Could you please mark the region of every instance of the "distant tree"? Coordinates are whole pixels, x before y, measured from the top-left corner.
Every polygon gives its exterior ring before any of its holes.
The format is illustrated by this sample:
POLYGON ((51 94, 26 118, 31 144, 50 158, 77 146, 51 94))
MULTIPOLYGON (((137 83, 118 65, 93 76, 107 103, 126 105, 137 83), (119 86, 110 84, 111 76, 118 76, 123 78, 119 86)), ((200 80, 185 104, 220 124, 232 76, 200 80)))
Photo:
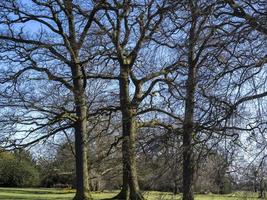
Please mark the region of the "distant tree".
MULTIPOLYGON (((90 173, 90 177, 88 180, 91 191, 99 191, 105 188, 115 189, 119 189, 119 183, 116 182, 116 179, 121 171, 120 166, 118 162, 120 158, 119 152, 116 147, 112 144, 116 143, 117 139, 116 138, 103 132, 102 128, 106 129, 103 124, 91 131, 89 146, 93 150, 87 153, 91 159, 89 164, 91 169, 88 173, 90 173), (106 184, 107 181, 110 184, 106 184)), ((75 157, 74 138, 68 138, 68 140, 63 140, 58 144, 50 144, 52 149, 56 150, 55 154, 51 157, 45 158, 39 157, 38 164, 41 170, 42 186, 47 187, 55 187, 60 185, 63 186, 76 188, 75 181, 75 157)), ((101 117, 102 121, 105 117, 101 117)))

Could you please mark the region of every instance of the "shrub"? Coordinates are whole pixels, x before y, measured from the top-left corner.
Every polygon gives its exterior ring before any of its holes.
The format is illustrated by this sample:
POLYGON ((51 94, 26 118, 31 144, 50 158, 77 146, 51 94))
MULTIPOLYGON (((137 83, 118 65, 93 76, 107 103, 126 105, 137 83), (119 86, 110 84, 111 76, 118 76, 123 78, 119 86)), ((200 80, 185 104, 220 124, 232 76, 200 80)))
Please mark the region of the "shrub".
POLYGON ((10 155, 4 155, 0 154, 0 186, 9 187, 22 187, 35 186, 39 184, 39 173, 34 164, 28 160, 19 158, 14 154, 10 153, 10 155))

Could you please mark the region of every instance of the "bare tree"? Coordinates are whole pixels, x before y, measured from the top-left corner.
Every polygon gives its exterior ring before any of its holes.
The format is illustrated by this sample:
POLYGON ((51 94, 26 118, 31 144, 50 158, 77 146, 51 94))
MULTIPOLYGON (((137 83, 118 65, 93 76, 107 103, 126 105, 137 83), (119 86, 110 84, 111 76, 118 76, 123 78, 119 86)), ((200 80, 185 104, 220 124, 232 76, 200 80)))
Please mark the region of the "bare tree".
POLYGON ((164 19, 167 11, 171 8, 171 4, 167 1, 124 1, 122 5, 120 2, 114 1, 114 10, 98 15, 96 21, 101 31, 105 33, 113 48, 109 53, 108 57, 117 61, 119 77, 120 99, 120 104, 122 115, 122 145, 123 167, 123 186, 121 191, 114 199, 129 199, 134 200, 143 198, 139 187, 136 168, 136 137, 138 125, 137 120, 138 110, 141 104, 153 91, 153 89, 158 82, 165 81, 162 77, 171 71, 170 69, 175 68, 175 63, 168 66, 162 66, 155 68, 158 64, 154 62, 155 67, 149 68, 150 63, 146 63, 149 58, 144 54, 145 52, 149 55, 148 48, 155 49, 151 41, 153 36, 157 34, 157 30, 164 19), (151 68, 152 72, 148 73, 151 68), (148 65, 147 67, 143 65, 148 65))
POLYGON ((267 13, 266 11, 267 5, 265 1, 257 1, 243 0, 239 1, 231 0, 225 0, 224 2, 228 4, 232 12, 226 11, 223 13, 226 14, 242 19, 244 19, 246 24, 247 24, 252 28, 260 32, 265 35, 267 35, 267 13))
MULTIPOLYGON (((255 43, 255 32, 252 33, 248 30, 240 34, 239 30, 247 30, 241 25, 236 25, 234 21, 228 16, 223 15, 225 6, 225 3, 220 4, 214 1, 190 1, 186 3, 181 3, 172 18, 173 26, 180 32, 173 31, 171 35, 167 35, 169 42, 161 45, 167 45, 177 50, 180 61, 183 65, 177 69, 175 75, 170 76, 173 80, 173 84, 168 84, 169 90, 164 95, 170 95, 169 102, 173 102, 173 108, 181 109, 172 114, 183 124, 183 173, 183 199, 194 199, 193 193, 194 173, 197 166, 196 159, 202 153, 202 149, 212 148, 228 137, 236 141, 242 131, 252 131, 254 127, 243 128, 241 123, 242 119, 242 111, 241 106, 249 101, 265 97, 266 93, 258 81, 253 87, 249 81, 258 76, 259 71, 264 71, 263 67, 265 62, 264 53, 261 49, 263 44, 258 37, 259 43, 255 43), (245 53, 248 43, 254 47, 250 54, 245 53), (252 89, 245 92, 239 90, 244 87, 252 89), (240 43, 233 45, 230 42, 238 39, 240 43), (256 57, 254 50, 260 52, 256 57), (170 98, 176 99, 176 105, 170 98), (234 49, 240 49, 239 53, 234 49), (242 61, 236 61, 242 57, 242 61), (236 74, 232 77, 231 73, 236 74)), ((179 135, 182 129, 177 129, 179 135)), ((166 29, 172 30, 170 26, 166 29)))
MULTIPOLYGON (((77 191, 74 199, 79 200, 92 199, 89 189, 88 178, 87 153, 88 127, 88 110, 86 90, 87 78, 85 74, 85 68, 92 55, 87 49, 95 45, 90 34, 94 16, 99 10, 109 8, 108 4, 103 2, 96 3, 95 1, 88 2, 67 0, 61 1, 56 0, 48 1, 44 1, 34 0, 25 2, 19 1, 4 1, 0 3, 1 14, 1 31, 0 35, 1 45, 1 54, 2 60, 6 61, 4 69, 6 76, 3 76, 1 81, 3 85, 14 88, 13 90, 18 96, 13 105, 5 102, 4 106, 9 107, 22 107, 26 113, 28 109, 38 112, 54 114, 54 118, 49 121, 45 120, 45 115, 37 119, 43 123, 34 122, 36 114, 29 116, 34 118, 29 119, 28 125, 36 126, 39 128, 31 128, 23 131, 28 135, 35 133, 44 128, 53 126, 54 128, 44 135, 26 143, 29 145, 47 138, 68 128, 74 128, 75 132, 76 173, 77 179, 77 191), (57 89, 58 95, 66 94, 71 103, 66 102, 61 109, 52 110, 53 107, 47 108, 46 100, 38 104, 40 99, 32 97, 28 99, 23 91, 17 91, 19 87, 16 85, 16 81, 24 76, 35 78, 34 74, 42 74, 35 79, 50 80, 44 84, 55 83, 57 89), (8 64, 15 66, 14 68, 9 68, 8 64), (11 81, 11 85, 7 83, 11 81)), ((12 98, 12 91, 5 97, 12 98)), ((45 85, 37 83, 39 88, 45 85)), ((38 91, 36 97, 40 96, 38 91)), ((16 146, 17 141, 14 141, 16 146)))

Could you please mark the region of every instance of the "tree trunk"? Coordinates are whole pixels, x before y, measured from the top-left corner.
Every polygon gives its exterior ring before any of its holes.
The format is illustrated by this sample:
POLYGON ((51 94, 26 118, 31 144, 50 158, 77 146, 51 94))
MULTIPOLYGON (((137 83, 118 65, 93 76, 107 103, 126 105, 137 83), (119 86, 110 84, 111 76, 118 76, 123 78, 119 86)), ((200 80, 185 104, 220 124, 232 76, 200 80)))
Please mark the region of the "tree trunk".
POLYGON ((88 135, 87 128, 87 104, 84 85, 83 81, 82 68, 78 65, 72 67, 72 71, 74 79, 73 81, 74 87, 74 93, 75 103, 76 109, 77 121, 75 125, 75 150, 76 172, 76 194, 73 200, 88 200, 92 199, 91 194, 90 196, 89 181, 88 162, 88 158, 87 151, 88 153, 87 144, 87 139, 88 135))
POLYGON ((265 190, 265 186, 264 179, 261 177, 259 185, 259 197, 257 198, 265 198, 266 197, 265 190))
POLYGON ((69 51, 71 58, 71 64, 69 65, 71 69, 73 81, 75 108, 77 119, 75 126, 75 151, 76 173, 76 194, 73 200, 88 200, 92 199, 90 194, 89 179, 87 147, 88 146, 87 141, 88 134, 87 125, 87 113, 88 115, 87 106, 87 100, 85 92, 86 84, 86 78, 84 74, 83 68, 80 64, 79 56, 79 52, 80 48, 77 42, 77 33, 75 25, 74 13, 73 0, 65 0, 63 1, 66 11, 68 26, 68 31, 69 51))
POLYGON ((194 167, 195 167, 193 155, 193 150, 192 139, 194 131, 194 120, 193 116, 194 112, 194 104, 195 82, 195 78, 196 70, 194 66, 195 65, 189 66, 189 67, 187 83, 186 84, 186 90, 187 90, 185 106, 185 113, 183 129, 183 200, 193 200, 194 198, 194 192, 193 188, 194 178, 194 167))
POLYGON ((177 179, 177 177, 175 181, 174 179, 174 191, 173 192, 175 195, 179 193, 179 184, 177 179))
POLYGON ((122 134, 123 138, 122 147, 123 173, 123 184, 121 192, 116 196, 112 199, 133 200, 140 200, 144 199, 140 191, 138 182, 136 166, 136 132, 135 119, 136 109, 131 103, 129 92, 129 79, 128 81, 130 67, 124 65, 121 69, 120 80, 120 100, 122 115, 122 128, 123 126, 122 134))

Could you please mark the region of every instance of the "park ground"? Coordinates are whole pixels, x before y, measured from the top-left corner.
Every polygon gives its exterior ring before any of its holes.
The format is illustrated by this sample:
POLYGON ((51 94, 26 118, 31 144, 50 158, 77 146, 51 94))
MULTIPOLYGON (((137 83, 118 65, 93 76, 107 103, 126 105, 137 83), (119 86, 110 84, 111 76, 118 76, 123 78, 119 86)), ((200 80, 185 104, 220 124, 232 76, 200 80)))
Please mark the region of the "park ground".
MULTIPOLYGON (((3 200, 70 200, 73 198, 75 191, 70 189, 55 189, 33 188, 0 188, 0 199, 3 200)), ((196 200, 245 200, 252 199, 257 200, 256 194, 245 192, 236 192, 236 193, 224 195, 206 194, 208 195, 196 195, 196 200)), ((174 195, 170 193, 160 192, 143 192, 148 200, 180 200, 182 195, 174 195)), ((112 197, 118 192, 115 191, 97 192, 93 193, 94 200, 98 200, 106 198, 112 197)))

